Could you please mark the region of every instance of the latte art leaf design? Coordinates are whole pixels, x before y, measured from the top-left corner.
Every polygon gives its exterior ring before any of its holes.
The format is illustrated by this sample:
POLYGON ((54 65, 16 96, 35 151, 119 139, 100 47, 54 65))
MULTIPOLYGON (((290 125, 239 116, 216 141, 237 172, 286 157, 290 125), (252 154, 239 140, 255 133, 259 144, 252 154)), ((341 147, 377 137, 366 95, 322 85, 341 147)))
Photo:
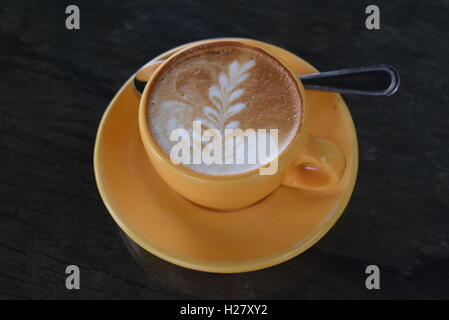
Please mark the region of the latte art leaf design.
POLYGON ((238 129, 240 126, 240 120, 229 120, 246 108, 246 103, 236 101, 246 92, 238 86, 248 79, 250 75, 249 71, 255 64, 255 60, 250 60, 241 65, 236 61, 231 62, 227 68, 227 72, 221 72, 218 78, 218 82, 210 87, 208 91, 208 96, 211 104, 203 107, 201 116, 194 117, 194 109, 191 104, 173 100, 162 102, 160 110, 165 114, 170 114, 174 115, 166 122, 167 137, 170 137, 172 131, 179 128, 187 129, 190 134, 193 143, 190 147, 194 154, 201 154, 201 146, 208 142, 202 140, 202 137, 196 134, 191 126, 194 120, 200 121, 202 126, 211 129, 217 129, 222 135, 224 139, 223 154, 225 161, 233 156, 234 152, 237 154, 244 152, 244 141, 243 137, 236 137, 228 139, 232 134, 225 137, 225 129, 238 129), (226 146, 230 145, 234 151, 229 153, 226 146))
POLYGON ((209 98, 212 103, 212 106, 206 106, 202 109, 205 118, 197 117, 196 120, 199 120, 205 127, 218 129, 219 131, 224 132, 224 129, 235 129, 239 127, 240 123, 237 121, 228 122, 229 119, 239 113, 246 107, 246 103, 233 103, 244 94, 244 89, 237 89, 238 86, 248 78, 250 74, 247 71, 252 68, 255 64, 254 60, 250 60, 241 66, 237 61, 234 61, 229 65, 227 74, 223 72, 219 74, 218 84, 210 87, 208 94, 209 98))

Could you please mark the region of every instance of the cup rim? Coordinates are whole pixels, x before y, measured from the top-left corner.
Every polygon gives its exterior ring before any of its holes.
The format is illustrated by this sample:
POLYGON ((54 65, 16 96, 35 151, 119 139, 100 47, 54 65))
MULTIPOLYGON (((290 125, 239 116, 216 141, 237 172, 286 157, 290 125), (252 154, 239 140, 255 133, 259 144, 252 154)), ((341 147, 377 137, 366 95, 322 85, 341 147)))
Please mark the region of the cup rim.
POLYGON ((300 108, 301 112, 300 119, 300 125, 293 139, 276 157, 278 161, 278 173, 287 164, 284 160, 286 155, 296 150, 296 146, 300 144, 306 133, 307 106, 305 94, 305 90, 299 78, 291 68, 279 59, 256 45, 249 44, 236 40, 227 40, 229 39, 217 40, 213 39, 207 42, 193 43, 191 45, 181 49, 170 56, 155 70, 149 79, 145 87, 140 100, 139 105, 138 121, 141 138, 146 150, 154 154, 157 159, 161 161, 167 162, 177 171, 185 176, 192 176, 204 180, 229 180, 239 178, 243 178, 252 176, 260 170, 261 166, 250 170, 238 173, 219 175, 206 174, 192 169, 183 165, 176 165, 171 162, 169 156, 162 149, 149 128, 148 117, 148 100, 150 95, 150 91, 164 70, 181 58, 203 48, 219 46, 236 46, 249 48, 261 52, 277 62, 295 82, 301 102, 300 108))

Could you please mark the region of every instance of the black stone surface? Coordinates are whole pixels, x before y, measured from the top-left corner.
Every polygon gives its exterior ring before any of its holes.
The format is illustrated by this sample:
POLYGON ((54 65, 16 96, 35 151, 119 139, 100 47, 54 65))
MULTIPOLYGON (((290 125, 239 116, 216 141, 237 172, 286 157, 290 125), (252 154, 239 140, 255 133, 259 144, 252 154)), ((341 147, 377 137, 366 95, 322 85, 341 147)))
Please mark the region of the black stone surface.
POLYGON ((93 298, 226 298, 347 299, 449 298, 449 76, 449 1, 375 1, 381 12, 381 30, 366 30, 365 23, 367 1, 223 1, 13 1, 1 1, 0 6, 0 298, 88 299, 93 298), (273 43, 298 54, 322 70, 381 63, 394 65, 401 73, 402 87, 393 97, 346 96, 358 131, 360 154, 360 171, 355 191, 346 212, 331 231, 312 249, 291 261, 263 271, 234 275, 206 274, 180 268, 145 253, 122 236, 99 197, 94 178, 92 161, 95 134, 102 114, 115 92, 130 75, 150 58, 172 47, 194 40, 223 36, 242 36, 273 43), (70 291, 65 288, 65 269, 71 263, 81 268, 81 290, 70 291), (81 30, 65 29, 65 7, 75 3, 81 8, 81 30), (379 265, 381 272, 381 290, 365 289, 365 267, 371 264, 379 265))

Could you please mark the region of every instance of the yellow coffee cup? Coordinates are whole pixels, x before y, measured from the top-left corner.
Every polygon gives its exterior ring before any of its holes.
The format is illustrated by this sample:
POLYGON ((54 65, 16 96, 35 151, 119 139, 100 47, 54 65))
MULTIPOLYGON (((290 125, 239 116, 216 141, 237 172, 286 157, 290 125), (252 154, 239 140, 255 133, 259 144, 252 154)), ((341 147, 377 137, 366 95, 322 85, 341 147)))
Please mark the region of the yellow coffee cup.
POLYGON ((331 142, 310 134, 308 130, 308 106, 304 89, 297 75, 292 72, 291 68, 276 57, 266 52, 260 47, 235 40, 211 40, 189 46, 179 51, 171 56, 156 68, 148 81, 140 101, 139 110, 139 127, 141 138, 147 154, 157 172, 170 187, 184 197, 197 204, 207 207, 220 210, 236 210, 250 205, 266 197, 282 185, 290 187, 318 192, 334 187, 342 177, 346 166, 345 156, 337 146, 331 142), (149 127, 149 120, 148 110, 149 98, 156 82, 162 72, 171 65, 181 56, 187 52, 191 53, 195 52, 196 48, 205 45, 209 47, 227 45, 256 48, 263 51, 274 58, 285 67, 295 80, 302 99, 302 112, 300 129, 287 148, 277 155, 277 171, 271 175, 261 175, 259 169, 236 174, 222 175, 210 175, 198 172, 180 164, 174 164, 167 153, 159 146, 149 127))

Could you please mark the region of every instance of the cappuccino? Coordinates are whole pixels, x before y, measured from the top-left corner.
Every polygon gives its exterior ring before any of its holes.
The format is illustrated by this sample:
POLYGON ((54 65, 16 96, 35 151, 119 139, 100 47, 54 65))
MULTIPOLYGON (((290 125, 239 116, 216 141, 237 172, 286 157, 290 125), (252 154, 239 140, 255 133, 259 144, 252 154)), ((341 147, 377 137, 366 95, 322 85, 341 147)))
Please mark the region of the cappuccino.
POLYGON ((206 146, 209 142, 195 135, 194 123, 200 123, 202 130, 212 129, 222 134, 224 145, 228 143, 229 133, 231 129, 247 133, 261 129, 276 130, 276 142, 271 135, 266 140, 268 157, 251 161, 254 157, 246 153, 256 150, 260 153, 260 143, 254 149, 249 134, 231 138, 231 148, 223 147, 223 161, 218 163, 181 163, 187 167, 198 172, 211 175, 224 175, 244 173, 258 168, 275 158, 286 149, 293 140, 300 129, 302 117, 302 97, 296 81, 288 70, 276 59, 259 49, 232 42, 220 42, 212 44, 200 45, 186 50, 173 58, 159 70, 150 89, 147 110, 150 131, 162 150, 168 155, 178 142, 171 134, 177 129, 184 129, 191 134, 192 159, 194 158, 195 146, 206 146), (243 161, 228 161, 232 159, 237 160, 242 152, 246 154, 243 161))

